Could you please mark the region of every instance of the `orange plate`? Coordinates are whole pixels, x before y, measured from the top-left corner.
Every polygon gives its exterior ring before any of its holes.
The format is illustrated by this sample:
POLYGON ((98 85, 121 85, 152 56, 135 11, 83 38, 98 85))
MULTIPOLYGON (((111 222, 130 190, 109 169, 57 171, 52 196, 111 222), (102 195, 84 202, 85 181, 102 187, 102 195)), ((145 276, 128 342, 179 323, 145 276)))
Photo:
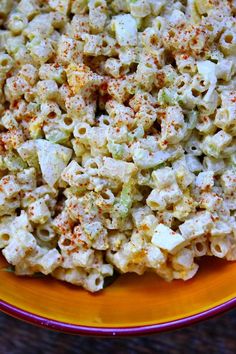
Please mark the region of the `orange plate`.
POLYGON ((153 274, 148 274, 141 276, 130 274, 119 277, 111 286, 96 294, 91 294, 80 288, 66 284, 51 278, 36 278, 18 277, 4 270, 8 266, 0 256, 0 309, 16 317, 45 327, 70 333, 100 335, 122 335, 143 334, 171 329, 195 322, 226 310, 236 305, 236 287, 235 283, 236 267, 236 262, 227 262, 207 257, 200 265, 200 270, 195 278, 186 282, 178 280, 168 283, 153 274))

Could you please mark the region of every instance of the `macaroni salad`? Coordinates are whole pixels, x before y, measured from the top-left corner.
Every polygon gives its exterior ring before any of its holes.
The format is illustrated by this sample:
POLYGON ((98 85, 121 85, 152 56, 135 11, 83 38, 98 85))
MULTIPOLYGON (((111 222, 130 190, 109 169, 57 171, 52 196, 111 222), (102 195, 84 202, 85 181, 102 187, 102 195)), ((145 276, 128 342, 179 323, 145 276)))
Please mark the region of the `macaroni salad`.
POLYGON ((204 255, 219 257, 231 261, 236 259, 236 42, 235 1, 217 0, 185 0, 1 0, 0 5, 0 246, 2 253, 17 275, 32 275, 39 272, 83 287, 92 292, 103 289, 105 277, 112 277, 114 270, 121 273, 134 272, 141 275, 146 271, 152 271, 167 280, 192 278, 198 270, 197 260, 204 255))

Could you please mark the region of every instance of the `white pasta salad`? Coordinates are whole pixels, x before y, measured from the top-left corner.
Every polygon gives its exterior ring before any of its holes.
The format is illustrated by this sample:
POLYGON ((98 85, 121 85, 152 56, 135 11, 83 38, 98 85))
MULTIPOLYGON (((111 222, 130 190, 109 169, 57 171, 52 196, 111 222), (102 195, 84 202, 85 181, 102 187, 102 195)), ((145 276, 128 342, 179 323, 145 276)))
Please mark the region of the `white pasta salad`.
POLYGON ((231 261, 236 259, 236 42, 236 1, 216 0, 1 0, 0 5, 0 246, 2 253, 17 275, 50 274, 58 279, 83 287, 92 293, 104 288, 104 278, 113 276, 113 272, 142 274, 146 271, 151 271, 167 280, 192 278, 198 270, 198 259, 205 255, 218 257, 231 261))

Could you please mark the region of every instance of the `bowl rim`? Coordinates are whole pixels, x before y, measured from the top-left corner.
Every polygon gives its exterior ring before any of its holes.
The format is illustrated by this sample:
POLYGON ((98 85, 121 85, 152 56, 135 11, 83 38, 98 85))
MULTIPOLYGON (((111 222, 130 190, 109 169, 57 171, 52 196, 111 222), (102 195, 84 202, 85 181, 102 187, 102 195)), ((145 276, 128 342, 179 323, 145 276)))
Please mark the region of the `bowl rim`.
POLYGON ((98 327, 86 326, 63 322, 43 317, 21 309, 4 301, 0 300, 0 311, 5 313, 18 319, 40 327, 69 334, 93 336, 121 336, 125 336, 142 335, 158 333, 179 329, 186 326, 191 325, 221 314, 236 307, 236 297, 233 298, 220 304, 208 309, 186 317, 171 321, 156 324, 139 326, 121 327, 98 327))

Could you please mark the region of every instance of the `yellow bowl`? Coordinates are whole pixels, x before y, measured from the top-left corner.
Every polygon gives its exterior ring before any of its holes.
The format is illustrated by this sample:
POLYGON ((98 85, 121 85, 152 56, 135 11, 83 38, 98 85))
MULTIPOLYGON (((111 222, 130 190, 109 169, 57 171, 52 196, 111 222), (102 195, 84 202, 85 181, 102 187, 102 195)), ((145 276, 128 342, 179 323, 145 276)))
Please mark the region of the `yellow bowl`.
POLYGON ((5 312, 23 320, 45 327, 69 333, 99 335, 127 335, 151 333, 178 328, 222 312, 236 305, 236 287, 235 283, 236 267, 236 262, 227 262, 207 257, 200 265, 200 270, 194 279, 184 282, 180 280, 168 283, 153 274, 148 274, 141 276, 131 274, 121 276, 109 287, 97 294, 91 294, 80 288, 63 283, 51 278, 37 278, 17 277, 13 274, 5 271, 7 266, 4 260, 0 257, 0 309, 5 312))

